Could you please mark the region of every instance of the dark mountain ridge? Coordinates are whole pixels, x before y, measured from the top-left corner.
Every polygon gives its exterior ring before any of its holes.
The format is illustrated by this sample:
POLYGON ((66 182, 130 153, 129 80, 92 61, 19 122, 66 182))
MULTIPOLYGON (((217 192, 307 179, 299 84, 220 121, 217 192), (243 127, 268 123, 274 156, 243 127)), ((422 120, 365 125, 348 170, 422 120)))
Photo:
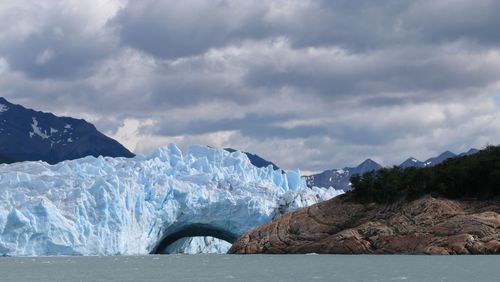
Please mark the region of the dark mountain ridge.
POLYGON ((20 105, 13 104, 0 96, 0 162, 33 161, 41 160, 53 164, 65 160, 75 159, 87 156, 133 157, 134 155, 114 139, 106 136, 97 130, 94 125, 83 120, 67 117, 59 117, 52 114, 28 109, 20 105))

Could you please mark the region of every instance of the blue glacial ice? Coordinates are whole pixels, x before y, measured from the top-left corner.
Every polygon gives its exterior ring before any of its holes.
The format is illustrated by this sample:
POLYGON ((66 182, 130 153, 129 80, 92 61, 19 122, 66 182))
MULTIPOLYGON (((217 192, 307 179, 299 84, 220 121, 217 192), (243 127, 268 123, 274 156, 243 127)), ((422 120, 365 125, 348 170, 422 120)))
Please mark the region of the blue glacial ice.
MULTIPOLYGON (((343 192, 332 189, 307 188, 298 171, 274 171, 272 167, 258 168, 252 165, 245 154, 238 151, 231 153, 224 150, 201 146, 192 146, 185 155, 174 145, 169 145, 158 149, 148 156, 139 155, 132 159, 101 157, 90 157, 49 165, 43 162, 27 162, 0 165, 0 254, 21 256, 58 255, 134 255, 150 253, 166 235, 193 224, 199 224, 226 231, 238 236, 286 212, 331 198, 343 192)), ((192 250, 216 249, 221 246, 199 246, 207 243, 206 239, 192 241, 183 247, 192 250)))
POLYGON ((175 242, 167 247, 162 253, 175 254, 222 254, 227 253, 231 246, 231 244, 223 240, 212 237, 202 236, 195 237, 183 238, 175 242))

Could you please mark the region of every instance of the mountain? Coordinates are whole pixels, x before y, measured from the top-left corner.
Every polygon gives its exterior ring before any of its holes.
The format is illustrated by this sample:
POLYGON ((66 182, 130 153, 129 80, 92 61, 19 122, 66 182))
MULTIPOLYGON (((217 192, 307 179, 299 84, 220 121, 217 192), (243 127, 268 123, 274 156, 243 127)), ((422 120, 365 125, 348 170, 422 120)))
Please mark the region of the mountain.
POLYGON ((473 148, 468 151, 463 153, 462 153, 458 155, 460 157, 465 156, 469 156, 477 153, 480 151, 477 149, 473 148))
POLYGON ((370 159, 366 159, 366 160, 356 167, 352 168, 346 168, 350 173, 352 175, 358 174, 362 174, 366 172, 379 170, 379 169, 383 168, 381 165, 374 161, 370 159))
POLYGON ((424 165, 427 166, 434 166, 448 159, 456 157, 457 155, 449 151, 445 151, 445 152, 436 157, 430 158, 424 162, 424 165))
POLYGON ((202 146, 191 146, 185 156, 174 144, 156 150, 151 155, 132 158, 101 158, 89 157, 49 165, 43 162, 26 162, 0 166, 0 255, 24 256, 51 255, 137 255, 168 252, 168 246, 179 238, 195 236, 211 236, 229 241, 285 212, 304 207, 329 199, 342 193, 331 189, 307 188, 296 171, 285 172, 255 167, 243 153, 234 153, 202 146))
POLYGON ((5 163, 11 163, 15 162, 14 160, 8 157, 1 155, 0 156, 0 164, 5 163))
POLYGON ((412 157, 409 158, 399 165, 399 168, 406 169, 404 168, 415 167, 432 167, 452 158, 464 156, 468 156, 476 153, 480 151, 478 150, 473 148, 468 151, 457 155, 449 151, 446 151, 442 153, 438 156, 436 157, 432 157, 423 162, 419 160, 412 157))
POLYGON ((424 162, 418 160, 412 157, 409 158, 399 165, 399 167, 403 169, 411 167, 425 167, 424 162))
POLYGON ((351 190, 350 178, 354 175, 361 174, 366 172, 379 170, 383 167, 371 159, 367 159, 360 164, 356 167, 346 167, 342 169, 337 169, 327 170, 315 175, 306 176, 306 182, 308 187, 331 187, 342 190, 347 191, 351 190))
MULTIPOLYGON (((242 152, 245 154, 246 154, 250 161, 253 165, 259 168, 266 167, 270 165, 272 165, 274 171, 280 169, 277 165, 272 162, 269 161, 264 159, 258 155, 247 152, 242 152)), ((237 151, 237 150, 230 148, 223 149, 231 153, 237 151)))
POLYGON ((31 161, 42 160, 52 164, 65 160, 75 159, 88 156, 133 157, 134 155, 119 143, 113 139, 106 136, 100 132, 91 124, 82 119, 76 119, 68 117, 59 117, 52 114, 28 109, 20 105, 12 104, 0 96, 0 162, 31 161))

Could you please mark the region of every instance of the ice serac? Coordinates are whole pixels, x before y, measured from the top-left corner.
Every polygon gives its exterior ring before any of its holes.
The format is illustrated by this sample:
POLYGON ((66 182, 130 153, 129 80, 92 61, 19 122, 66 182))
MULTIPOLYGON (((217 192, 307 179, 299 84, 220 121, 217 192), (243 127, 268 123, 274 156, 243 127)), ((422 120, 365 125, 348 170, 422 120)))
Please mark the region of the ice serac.
POLYGON ((149 156, 137 156, 133 158, 89 157, 50 165, 44 162, 28 162, 0 165, 0 255, 104 255, 162 253, 171 243, 184 236, 213 236, 231 240, 285 212, 331 198, 341 193, 333 189, 307 188, 298 171, 284 173, 271 167, 259 168, 252 165, 246 155, 238 151, 231 153, 224 150, 201 146, 192 146, 185 155, 176 146, 172 144, 158 149, 149 156))

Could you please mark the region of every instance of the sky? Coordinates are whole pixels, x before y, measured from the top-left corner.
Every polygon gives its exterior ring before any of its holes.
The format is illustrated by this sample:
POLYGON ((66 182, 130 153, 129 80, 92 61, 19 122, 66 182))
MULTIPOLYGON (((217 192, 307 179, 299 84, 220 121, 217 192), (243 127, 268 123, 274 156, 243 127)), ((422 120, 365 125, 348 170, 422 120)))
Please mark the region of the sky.
POLYGON ((458 153, 500 142, 500 0, 425 0, 411 1, 389 0, 317 0, 231 1, 227 0, 139 1, 109 0, 66 1, 50 0, 3 0, 0 4, 0 94, 11 102, 40 110, 86 119, 136 153, 146 154, 155 148, 173 142, 184 150, 193 144, 228 147, 256 153, 286 169, 298 168, 307 172, 356 165, 368 157, 388 166, 399 163, 411 155, 422 160, 448 150, 458 153))

